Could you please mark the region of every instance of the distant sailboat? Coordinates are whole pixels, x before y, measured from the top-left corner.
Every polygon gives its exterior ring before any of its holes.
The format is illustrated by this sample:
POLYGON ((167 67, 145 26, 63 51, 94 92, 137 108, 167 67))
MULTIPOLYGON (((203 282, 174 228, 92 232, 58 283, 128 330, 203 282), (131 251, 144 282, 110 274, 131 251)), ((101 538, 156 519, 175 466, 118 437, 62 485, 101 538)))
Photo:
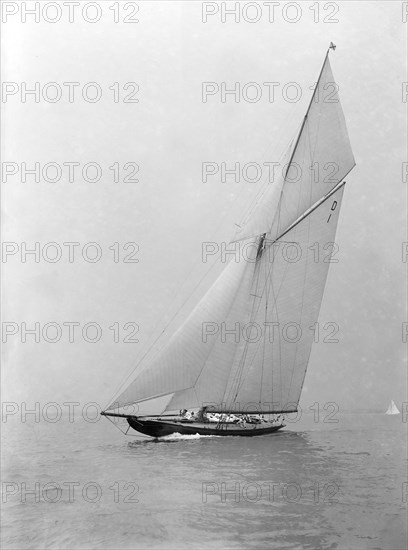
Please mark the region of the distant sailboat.
POLYGON ((391 402, 386 412, 384 413, 387 415, 396 415, 400 414, 400 412, 397 407, 393 400, 391 400, 391 402))
POLYGON ((269 186, 232 240, 237 243, 245 242, 253 252, 253 258, 232 259, 166 343, 151 356, 144 358, 133 379, 108 406, 102 415, 124 417, 134 430, 155 437, 176 433, 185 434, 253 436, 277 432, 283 425, 281 415, 297 411, 314 336, 312 328, 317 322, 330 262, 310 256, 313 248, 320 250, 334 242, 346 176, 355 165, 343 113, 329 62, 329 50, 335 47, 331 44, 326 54, 318 80, 298 134, 286 153, 285 167, 279 181, 269 186), (215 327, 251 327, 246 338, 225 338, 219 333, 211 338, 203 339, 203 325, 211 321, 215 327), (126 411, 126 407, 159 400, 160 406, 155 415, 144 416, 126 411), (278 326, 278 331, 290 325, 301 334, 300 340, 286 332, 286 338, 272 339, 266 327, 278 326), (295 262, 276 252, 280 245, 294 245, 301 253, 295 262), (195 418, 188 418, 178 411, 199 410, 195 418), (265 327, 259 337, 258 327, 265 327))

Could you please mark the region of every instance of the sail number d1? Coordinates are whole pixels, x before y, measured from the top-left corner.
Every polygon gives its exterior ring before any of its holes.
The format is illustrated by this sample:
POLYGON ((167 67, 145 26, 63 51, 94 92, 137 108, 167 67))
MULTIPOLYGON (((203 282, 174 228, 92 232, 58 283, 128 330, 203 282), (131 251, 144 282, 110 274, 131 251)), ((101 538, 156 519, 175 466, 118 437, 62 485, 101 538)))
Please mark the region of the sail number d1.
POLYGON ((332 215, 332 212, 334 212, 336 208, 338 203, 336 202, 338 201, 334 200, 332 205, 330 211, 331 209, 331 212, 327 220, 327 224, 329 222, 332 215))

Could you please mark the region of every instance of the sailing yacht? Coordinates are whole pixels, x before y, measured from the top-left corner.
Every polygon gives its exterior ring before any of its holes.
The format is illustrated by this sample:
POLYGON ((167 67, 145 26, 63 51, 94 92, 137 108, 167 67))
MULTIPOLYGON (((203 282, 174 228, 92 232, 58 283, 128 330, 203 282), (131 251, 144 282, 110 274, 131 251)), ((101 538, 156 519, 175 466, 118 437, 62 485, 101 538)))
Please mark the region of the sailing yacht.
POLYGON ((297 135, 286 152, 286 163, 278 181, 268 185, 262 196, 251 209, 233 237, 231 242, 244 245, 253 252, 239 261, 231 260, 162 347, 142 360, 133 379, 126 385, 101 414, 110 417, 124 417, 133 430, 156 438, 174 433, 229 436, 253 436, 274 433, 283 427, 282 415, 296 412, 305 376, 314 337, 313 327, 317 322, 330 262, 326 257, 315 258, 315 249, 327 250, 333 247, 345 184, 344 179, 355 165, 342 109, 330 64, 329 52, 336 47, 331 44, 327 52, 307 110, 297 135), (219 332, 203 339, 203 326, 210 321, 215 326, 235 327, 235 333, 229 339, 219 332), (129 407, 148 403, 160 403, 155 414, 148 416, 129 412, 129 407), (281 252, 293 246, 298 252, 296 259, 281 252), (195 417, 188 418, 179 411, 199 411, 195 417), (275 329, 279 337, 271 337, 271 329, 275 329), (229 415, 235 415, 236 422, 228 421, 229 415))
POLYGON ((387 415, 396 415, 400 414, 400 412, 395 403, 392 399, 386 412, 384 413, 387 415))

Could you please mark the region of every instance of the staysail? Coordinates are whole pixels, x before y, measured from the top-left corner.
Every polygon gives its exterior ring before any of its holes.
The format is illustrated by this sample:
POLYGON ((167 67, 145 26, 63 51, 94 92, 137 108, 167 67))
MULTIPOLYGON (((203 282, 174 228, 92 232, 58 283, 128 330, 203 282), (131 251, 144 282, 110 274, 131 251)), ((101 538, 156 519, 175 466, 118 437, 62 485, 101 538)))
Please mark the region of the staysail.
POLYGON ((334 242, 344 187, 343 178, 355 165, 336 88, 328 102, 328 84, 335 86, 327 54, 318 82, 296 143, 290 152, 287 170, 275 190, 265 196, 243 228, 236 244, 241 246, 238 260, 232 259, 183 323, 173 334, 164 347, 139 370, 135 378, 109 406, 108 410, 165 396, 170 400, 161 412, 208 406, 217 411, 244 412, 289 412, 297 409, 313 341, 316 336, 316 326, 330 262, 336 262, 336 246, 334 242), (336 167, 331 179, 327 179, 327 165, 336 167), (295 182, 292 172, 301 169, 300 180, 295 182))
POLYGON ((395 403, 392 399, 391 402, 385 414, 390 415, 395 415, 400 414, 400 412, 395 403))

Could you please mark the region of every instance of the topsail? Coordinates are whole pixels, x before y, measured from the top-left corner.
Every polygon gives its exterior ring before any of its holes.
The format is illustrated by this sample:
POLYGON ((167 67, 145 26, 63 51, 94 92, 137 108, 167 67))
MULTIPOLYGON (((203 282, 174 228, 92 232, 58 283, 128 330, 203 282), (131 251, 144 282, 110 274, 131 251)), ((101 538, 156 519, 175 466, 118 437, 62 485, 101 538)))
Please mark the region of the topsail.
POLYGON ((234 238, 242 246, 239 262, 232 258, 206 293, 160 351, 139 369, 135 378, 110 405, 110 409, 168 396, 167 405, 160 412, 210 406, 216 411, 273 413, 293 411, 297 408, 313 342, 316 338, 317 322, 329 266, 336 258, 335 236, 344 189, 343 179, 355 164, 334 79, 327 54, 318 81, 298 136, 288 154, 286 167, 279 182, 270 188, 234 238))
POLYGON ((342 181, 354 166, 355 162, 348 136, 345 120, 338 93, 338 88, 333 76, 328 55, 327 54, 308 109, 301 126, 297 141, 292 147, 291 158, 277 169, 279 176, 277 185, 271 184, 262 201, 251 214, 249 219, 236 233, 233 240, 242 240, 268 232, 271 238, 276 238, 307 210, 342 181))

